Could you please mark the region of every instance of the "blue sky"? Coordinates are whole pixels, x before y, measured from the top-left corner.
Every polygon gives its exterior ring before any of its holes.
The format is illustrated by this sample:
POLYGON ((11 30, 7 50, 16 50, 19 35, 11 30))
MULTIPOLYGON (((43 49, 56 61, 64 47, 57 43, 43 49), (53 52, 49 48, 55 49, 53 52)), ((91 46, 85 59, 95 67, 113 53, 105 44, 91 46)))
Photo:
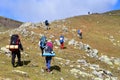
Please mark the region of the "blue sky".
POLYGON ((47 19, 47 20, 51 21, 60 19, 64 19, 70 17, 81 15, 85 15, 89 12, 96 13, 100 13, 112 10, 116 10, 120 9, 120 0, 1 0, 0 3, 0 16, 2 16, 17 20, 25 22, 42 22, 47 19))

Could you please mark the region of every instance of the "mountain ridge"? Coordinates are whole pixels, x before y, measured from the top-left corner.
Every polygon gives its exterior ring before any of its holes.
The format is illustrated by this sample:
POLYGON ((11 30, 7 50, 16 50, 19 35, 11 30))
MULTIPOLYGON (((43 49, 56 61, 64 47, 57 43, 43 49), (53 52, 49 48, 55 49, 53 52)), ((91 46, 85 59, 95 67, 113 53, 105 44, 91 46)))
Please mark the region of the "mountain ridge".
POLYGON ((7 18, 0 16, 0 27, 12 28, 16 28, 20 26, 23 22, 22 22, 8 18, 7 18))
POLYGON ((26 23, 22 24, 19 28, 12 29, 5 32, 0 33, 0 57, 1 55, 0 62, 0 67, 2 67, 0 70, 0 79, 8 79, 17 80, 15 79, 24 80, 119 80, 120 78, 120 73, 119 75, 120 67, 120 56, 119 52, 120 48, 120 26, 119 28, 120 22, 120 16, 111 15, 107 14, 93 14, 91 15, 87 15, 74 17, 56 21, 50 23, 50 29, 48 30, 45 29, 45 25, 42 23, 36 23, 38 24, 32 23, 26 23), (8 43, 9 45, 10 35, 14 33, 20 34, 19 35, 25 51, 23 52, 22 57, 22 61, 28 62, 30 62, 25 65, 20 67, 13 68, 10 63, 11 59, 10 54, 3 50, 8 43), (56 56, 54 57, 54 61, 51 63, 53 71, 50 74, 45 72, 43 67, 45 67, 45 63, 44 58, 40 56, 41 52, 38 45, 39 39, 41 35, 46 35, 47 39, 53 40, 52 41, 54 45, 54 51, 56 52, 56 56), (61 34, 64 35, 65 39, 65 46, 66 48, 61 50, 59 44, 59 37, 61 34), (77 32, 78 29, 82 29, 83 33, 83 39, 79 39, 77 32), (90 50, 87 50, 89 46, 90 50))

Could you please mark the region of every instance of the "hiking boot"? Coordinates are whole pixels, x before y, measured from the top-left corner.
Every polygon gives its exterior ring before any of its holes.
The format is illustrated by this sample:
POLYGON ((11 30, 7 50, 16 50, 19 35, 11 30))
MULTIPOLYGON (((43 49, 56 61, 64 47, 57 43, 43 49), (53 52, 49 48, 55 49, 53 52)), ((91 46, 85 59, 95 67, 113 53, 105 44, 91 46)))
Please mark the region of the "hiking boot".
POLYGON ((47 69, 47 72, 51 72, 50 69, 47 69))
POLYGON ((12 64, 13 67, 16 67, 16 65, 12 64))
POLYGON ((50 72, 50 69, 46 68, 45 70, 48 72, 50 72))

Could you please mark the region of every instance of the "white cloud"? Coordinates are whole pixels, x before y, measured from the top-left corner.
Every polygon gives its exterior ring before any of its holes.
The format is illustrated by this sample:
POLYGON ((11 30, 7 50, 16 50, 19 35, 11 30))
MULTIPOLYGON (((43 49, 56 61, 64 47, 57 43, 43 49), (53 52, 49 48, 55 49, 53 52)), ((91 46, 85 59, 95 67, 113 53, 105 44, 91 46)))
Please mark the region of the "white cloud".
POLYGON ((73 16, 78 15, 87 14, 88 11, 93 12, 102 12, 106 11, 111 10, 112 7, 116 4, 117 0, 2 0, 0 4, 0 10, 2 9, 9 10, 12 15, 19 20, 26 21, 30 21, 35 22, 44 21, 45 19, 52 20, 64 18, 73 16))

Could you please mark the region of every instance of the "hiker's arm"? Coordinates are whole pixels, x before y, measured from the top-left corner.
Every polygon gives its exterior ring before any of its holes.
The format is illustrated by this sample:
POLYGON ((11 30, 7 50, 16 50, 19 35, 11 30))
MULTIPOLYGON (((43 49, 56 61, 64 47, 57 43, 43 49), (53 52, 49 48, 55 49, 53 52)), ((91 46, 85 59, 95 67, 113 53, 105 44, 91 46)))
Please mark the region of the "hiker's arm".
POLYGON ((23 52, 23 47, 21 43, 21 42, 20 40, 19 47, 23 52))

